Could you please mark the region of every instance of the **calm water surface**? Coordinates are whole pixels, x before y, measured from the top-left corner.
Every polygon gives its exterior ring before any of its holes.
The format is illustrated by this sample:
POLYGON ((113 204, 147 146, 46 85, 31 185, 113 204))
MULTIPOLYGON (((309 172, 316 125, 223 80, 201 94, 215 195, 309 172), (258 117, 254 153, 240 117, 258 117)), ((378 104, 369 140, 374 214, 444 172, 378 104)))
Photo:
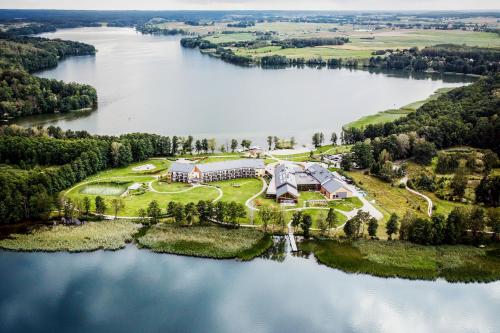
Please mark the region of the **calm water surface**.
MULTIPOLYGON (((283 263, 261 258, 250 262, 222 261, 156 254, 130 246, 120 251, 73 254, 63 253, 26 253, 0 252, 0 332, 317 332, 500 332, 500 282, 485 284, 452 284, 442 281, 433 282, 378 278, 365 275, 353 275, 319 265, 312 259, 287 256, 283 263)), ((462 78, 452 77, 444 80, 420 79, 362 71, 302 69, 270 70, 237 67, 179 47, 178 38, 139 35, 129 29, 88 28, 59 31, 45 36, 83 41, 95 45, 99 51, 97 56, 72 58, 62 62, 56 69, 44 72, 39 76, 89 83, 97 88, 99 95, 99 111, 63 118, 39 117, 22 123, 54 123, 65 128, 82 129, 97 133, 114 134, 137 131, 185 135, 214 136, 222 140, 229 137, 261 139, 269 134, 298 137, 308 141, 309 135, 316 130, 338 130, 341 125, 364 115, 424 98, 439 87, 463 85, 462 78)))
POLYGON ((483 332, 500 332, 500 282, 485 284, 453 284, 442 281, 435 282, 377 278, 365 275, 348 274, 317 264, 315 260, 289 256, 282 263, 262 258, 247 262, 210 260, 153 253, 130 246, 121 251, 72 254, 66 253, 26 253, 0 252, 0 269, 3 278, 0 287, 0 332, 257 332, 483 332))
POLYGON ((61 62, 58 67, 38 74, 43 77, 87 83, 97 87, 99 99, 98 111, 67 116, 63 119, 53 116, 22 120, 20 124, 55 124, 62 127, 102 134, 118 134, 137 131, 171 135, 193 135, 197 137, 217 137, 222 144, 228 138, 250 138, 262 142, 267 135, 294 136, 300 141, 309 143, 311 134, 318 130, 328 133, 334 130, 339 131, 342 125, 365 115, 400 106, 425 98, 438 88, 463 85, 464 77, 453 76, 442 78, 413 78, 400 74, 377 74, 366 71, 342 69, 334 70, 305 68, 301 69, 294 68, 274 70, 238 67, 201 54, 198 50, 182 49, 178 37, 142 35, 131 29, 121 28, 84 28, 61 30, 43 35, 47 37, 77 40, 94 45, 98 51, 96 56, 74 57, 61 62))

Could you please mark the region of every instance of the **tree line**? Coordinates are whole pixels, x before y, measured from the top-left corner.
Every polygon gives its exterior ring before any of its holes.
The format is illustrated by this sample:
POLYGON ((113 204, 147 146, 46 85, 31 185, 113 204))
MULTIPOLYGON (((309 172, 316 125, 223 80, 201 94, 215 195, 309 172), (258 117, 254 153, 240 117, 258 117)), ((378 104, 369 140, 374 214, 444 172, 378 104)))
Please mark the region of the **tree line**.
POLYGON ((426 47, 421 50, 415 47, 403 50, 382 50, 374 52, 374 56, 370 58, 368 66, 387 69, 418 71, 434 70, 440 72, 453 72, 458 73, 484 75, 490 73, 496 73, 500 68, 500 50, 492 48, 488 48, 472 47, 463 45, 447 44, 441 44, 436 46, 426 47))
POLYGON ((0 117, 7 119, 29 115, 62 112, 84 109, 93 109, 97 107, 97 94, 95 89, 89 85, 74 83, 65 83, 61 81, 35 77, 29 73, 36 71, 57 66, 57 61, 67 56, 80 55, 91 55, 96 53, 93 46, 77 42, 30 37, 4 37, 0 41, 0 117))
MULTIPOLYGON (((155 156, 174 156, 180 153, 191 153, 195 150, 205 150, 226 149, 225 146, 216 147, 215 139, 195 140, 191 137, 163 136, 153 134, 135 133, 118 136, 93 136, 84 131, 63 131, 58 127, 51 126, 47 128, 24 128, 13 125, 0 127, 0 164, 6 164, 0 170, 0 196, 5 199, 0 202, 0 218, 3 223, 7 223, 40 218, 50 210, 53 206, 59 192, 106 168, 126 166, 133 162, 142 161, 155 156)), ((240 143, 242 147, 249 148, 252 141, 244 139, 239 142, 235 138, 228 149, 235 150, 240 143)))

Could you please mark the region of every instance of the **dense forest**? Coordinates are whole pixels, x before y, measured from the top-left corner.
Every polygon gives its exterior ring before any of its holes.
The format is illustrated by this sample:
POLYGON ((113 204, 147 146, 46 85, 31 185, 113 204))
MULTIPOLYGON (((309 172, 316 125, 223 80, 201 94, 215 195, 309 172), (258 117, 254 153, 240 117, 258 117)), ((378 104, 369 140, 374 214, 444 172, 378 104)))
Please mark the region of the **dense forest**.
POLYGON ((421 50, 417 48, 413 48, 406 50, 383 50, 374 52, 374 57, 370 58, 369 66, 387 69, 422 71, 432 70, 440 72, 453 72, 467 74, 485 75, 485 74, 498 72, 500 68, 500 49, 472 47, 463 45, 443 44, 430 47, 426 47, 421 50))
POLYGON ((363 129, 350 128, 343 131, 342 140, 345 144, 350 144, 367 139, 384 138, 389 138, 393 135, 413 133, 429 142, 433 143, 437 149, 441 149, 457 145, 468 145, 479 148, 490 149, 500 154, 500 74, 495 74, 481 79, 470 85, 455 89, 440 97, 423 105, 417 111, 395 121, 382 124, 372 124, 363 129))
POLYGON ((118 137, 104 136, 92 136, 85 132, 63 131, 58 127, 24 129, 17 126, 5 126, 0 128, 0 166, 0 192, 0 222, 9 223, 27 219, 39 218, 50 210, 56 202, 56 197, 59 192, 95 173, 106 168, 127 165, 132 162, 139 161, 155 156, 168 156, 174 154, 181 149, 181 143, 178 137, 173 138, 147 134, 129 134, 118 137))
POLYGON ((34 37, 10 36, 3 34, 0 38, 0 117, 6 119, 28 115, 61 112, 65 112, 82 109, 93 108, 97 107, 97 94, 94 88, 88 85, 73 83, 65 83, 61 81, 39 78, 29 74, 33 72, 57 66, 59 60, 69 56, 88 55, 93 55, 96 51, 93 46, 73 41, 52 40, 34 37))

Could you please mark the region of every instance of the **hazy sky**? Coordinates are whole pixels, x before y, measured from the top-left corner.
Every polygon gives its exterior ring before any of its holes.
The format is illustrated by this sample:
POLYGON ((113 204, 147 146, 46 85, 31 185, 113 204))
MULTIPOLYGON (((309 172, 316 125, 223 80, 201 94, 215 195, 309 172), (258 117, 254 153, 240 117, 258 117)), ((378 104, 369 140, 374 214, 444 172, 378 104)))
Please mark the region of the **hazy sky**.
POLYGON ((500 0, 0 0, 0 8, 73 9, 133 9, 137 10, 144 9, 152 10, 171 9, 194 9, 213 10, 236 9, 301 9, 312 10, 316 9, 331 10, 366 10, 370 9, 379 10, 434 10, 489 9, 500 10, 500 0))

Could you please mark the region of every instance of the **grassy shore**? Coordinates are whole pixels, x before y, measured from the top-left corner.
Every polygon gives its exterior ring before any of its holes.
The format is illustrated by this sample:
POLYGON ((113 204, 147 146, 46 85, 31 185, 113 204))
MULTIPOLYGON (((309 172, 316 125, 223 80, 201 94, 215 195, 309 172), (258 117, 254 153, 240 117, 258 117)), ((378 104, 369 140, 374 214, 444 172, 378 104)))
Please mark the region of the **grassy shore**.
POLYGON ((415 111, 427 102, 437 99, 440 96, 452 90, 454 88, 439 88, 430 96, 424 100, 414 102, 404 106, 398 109, 392 109, 384 111, 379 112, 375 114, 362 117, 357 120, 345 125, 344 124, 344 128, 364 128, 371 123, 372 125, 384 123, 396 120, 409 114, 415 111))
POLYGON ((37 228, 26 234, 12 234, 10 237, 0 240, 0 248, 9 250, 20 251, 46 251, 50 252, 59 251, 79 252, 99 250, 117 250, 124 247, 128 242, 132 241, 133 235, 139 229, 140 225, 131 222, 119 221, 106 221, 104 222, 90 222, 80 226, 66 226, 62 225, 54 226, 45 226, 37 228))
POLYGON ((155 252, 214 258, 221 259, 238 258, 244 260, 249 260, 261 254, 272 245, 271 237, 257 230, 248 228, 228 229, 216 226, 202 226, 182 227, 166 224, 160 224, 149 229, 141 236, 137 238, 138 244, 142 247, 150 249, 155 252))
POLYGON ((397 241, 374 241, 362 240, 352 243, 330 240, 311 240, 299 244, 302 251, 314 253, 318 261, 328 266, 352 273, 362 273, 384 277, 398 277, 412 279, 434 280, 438 278, 443 278, 451 282, 472 282, 477 281, 486 282, 500 279, 500 247, 496 245, 487 247, 483 249, 470 246, 425 246, 397 241))

